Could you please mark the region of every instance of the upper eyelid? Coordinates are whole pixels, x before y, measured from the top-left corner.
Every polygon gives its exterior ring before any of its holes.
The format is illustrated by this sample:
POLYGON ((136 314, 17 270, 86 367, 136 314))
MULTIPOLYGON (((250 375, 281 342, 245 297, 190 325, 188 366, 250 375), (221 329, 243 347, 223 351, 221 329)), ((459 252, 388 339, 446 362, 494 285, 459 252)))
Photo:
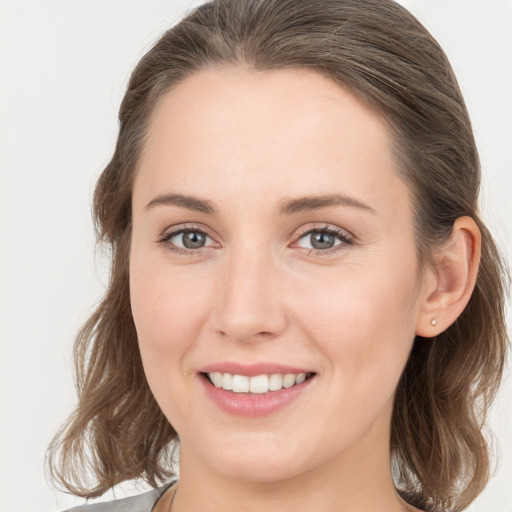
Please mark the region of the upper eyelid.
MULTIPOLYGON (((311 232, 320 231, 336 231, 335 235, 350 241, 350 242, 354 242, 354 236, 347 230, 338 226, 326 223, 316 223, 317 225, 300 229, 298 233, 294 237, 294 242, 296 242, 311 232)), ((164 241, 170 238, 181 234, 185 231, 197 231, 202 232, 214 241, 215 237, 211 235, 208 229, 200 225, 191 225, 187 224, 185 225, 176 227, 168 228, 163 232, 159 240, 164 241)), ((194 249, 189 249, 190 251, 194 251, 194 249)))
POLYGON ((321 226, 317 226, 313 227, 305 228, 299 232, 295 237, 300 238, 309 233, 317 231, 334 231, 339 236, 346 236, 344 237, 351 240, 354 238, 352 234, 345 229, 338 226, 328 224, 324 224, 321 226))
POLYGON ((196 231, 201 232, 213 239, 214 238, 210 233, 208 229, 199 225, 184 225, 182 226, 174 227, 174 226, 166 228, 162 233, 159 238, 162 240, 164 240, 182 233, 186 231, 196 231))

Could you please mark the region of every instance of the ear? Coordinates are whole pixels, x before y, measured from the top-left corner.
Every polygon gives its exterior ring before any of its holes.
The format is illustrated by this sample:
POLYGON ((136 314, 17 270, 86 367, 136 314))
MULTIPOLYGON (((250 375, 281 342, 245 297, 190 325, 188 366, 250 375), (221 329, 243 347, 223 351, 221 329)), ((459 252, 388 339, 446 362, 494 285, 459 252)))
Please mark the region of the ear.
POLYGON ((450 238, 435 254, 435 267, 430 270, 421 295, 420 313, 416 327, 416 335, 424 337, 434 337, 448 328, 460 315, 468 303, 474 288, 480 262, 481 242, 480 230, 472 218, 465 216, 457 219, 454 224, 450 238))

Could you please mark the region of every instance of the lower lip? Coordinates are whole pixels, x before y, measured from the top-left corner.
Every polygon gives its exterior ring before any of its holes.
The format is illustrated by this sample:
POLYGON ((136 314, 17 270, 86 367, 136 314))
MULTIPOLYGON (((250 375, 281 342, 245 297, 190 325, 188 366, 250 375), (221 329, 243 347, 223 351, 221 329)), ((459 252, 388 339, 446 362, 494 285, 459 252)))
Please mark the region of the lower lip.
POLYGON ((237 393, 214 386, 204 374, 200 374, 202 383, 207 394, 214 403, 227 413, 240 416, 254 417, 268 415, 273 413, 288 405, 295 400, 308 388, 315 376, 310 377, 301 383, 288 388, 282 388, 281 390, 269 392, 263 394, 247 393, 237 393))

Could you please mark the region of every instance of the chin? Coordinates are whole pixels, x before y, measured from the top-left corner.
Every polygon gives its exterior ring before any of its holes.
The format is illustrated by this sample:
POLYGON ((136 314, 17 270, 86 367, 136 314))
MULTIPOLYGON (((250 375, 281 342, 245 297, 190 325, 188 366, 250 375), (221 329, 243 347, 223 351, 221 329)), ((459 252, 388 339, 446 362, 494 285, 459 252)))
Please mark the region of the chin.
POLYGON ((285 443, 283 438, 276 440, 274 436, 269 439, 264 435, 248 435, 237 444, 236 439, 224 439, 217 450, 212 450, 214 443, 206 447, 202 455, 207 456, 210 460, 209 464, 213 471, 234 479, 254 483, 269 483, 281 481, 295 477, 313 468, 315 458, 304 444, 297 441, 285 443))
POLYGON ((295 477, 305 471, 295 465, 291 466, 290 461, 285 458, 280 459, 279 454, 274 454, 265 460, 250 461, 250 460, 227 461, 223 464, 218 463, 222 461, 216 461, 216 471, 234 479, 256 484, 267 484, 281 481, 295 477))

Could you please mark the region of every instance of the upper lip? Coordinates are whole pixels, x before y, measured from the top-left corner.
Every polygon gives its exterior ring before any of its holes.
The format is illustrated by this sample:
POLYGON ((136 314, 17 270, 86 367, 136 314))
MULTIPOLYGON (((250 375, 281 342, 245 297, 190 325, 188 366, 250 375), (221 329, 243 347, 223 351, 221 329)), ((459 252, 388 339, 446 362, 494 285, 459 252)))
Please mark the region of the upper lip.
POLYGON ((289 374, 312 373, 312 371, 308 369, 290 366, 276 363, 266 362, 261 362, 249 364, 245 364, 230 361, 211 363, 198 370, 203 373, 217 372, 224 373, 228 373, 234 375, 254 376, 266 374, 289 374))

